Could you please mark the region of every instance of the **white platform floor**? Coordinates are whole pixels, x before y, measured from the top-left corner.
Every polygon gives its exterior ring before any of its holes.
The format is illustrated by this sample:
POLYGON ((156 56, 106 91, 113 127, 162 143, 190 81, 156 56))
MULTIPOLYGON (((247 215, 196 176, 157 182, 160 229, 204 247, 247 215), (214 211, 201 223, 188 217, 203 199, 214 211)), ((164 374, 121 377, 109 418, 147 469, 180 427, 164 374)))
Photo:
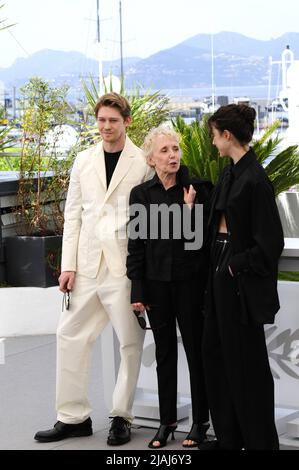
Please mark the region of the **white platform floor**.
MULTIPOLYGON (((86 438, 74 438, 54 443, 40 444, 34 441, 33 437, 36 431, 51 428, 56 420, 54 405, 55 389, 55 364, 56 344, 54 335, 46 336, 30 336, 5 339, 5 363, 0 365, 0 450, 112 450, 106 444, 106 440, 109 423, 108 413, 103 398, 102 367, 100 341, 96 344, 94 352, 90 388, 90 400, 93 407, 92 415, 94 435, 86 438)), ((132 430, 132 440, 124 446, 112 448, 116 450, 147 450, 147 444, 154 434, 155 430, 145 426, 140 427, 136 426, 132 430)), ((283 434, 280 438, 281 450, 299 450, 299 439, 291 440, 283 434)), ((181 444, 186 433, 176 432, 176 441, 170 441, 166 450, 183 450, 181 444)))

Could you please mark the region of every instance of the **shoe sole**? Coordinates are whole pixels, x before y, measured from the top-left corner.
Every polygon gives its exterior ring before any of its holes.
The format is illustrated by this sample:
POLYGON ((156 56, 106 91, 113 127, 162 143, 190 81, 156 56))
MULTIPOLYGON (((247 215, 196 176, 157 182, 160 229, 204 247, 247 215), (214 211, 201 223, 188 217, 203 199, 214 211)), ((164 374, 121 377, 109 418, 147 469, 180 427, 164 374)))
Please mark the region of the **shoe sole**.
POLYGON ((130 441, 131 439, 130 437, 126 439, 121 442, 115 442, 107 440, 107 445, 112 446, 119 446, 124 444, 130 441))
POLYGON ((189 445, 183 444, 182 443, 182 447, 187 448, 192 448, 199 447, 197 446, 201 443, 197 443, 189 445))
POLYGON ((38 442, 44 443, 49 442, 55 442, 69 438, 76 437, 85 437, 89 436, 93 434, 92 430, 89 431, 79 432, 78 432, 66 435, 66 436, 55 438, 49 438, 45 437, 37 438, 33 438, 38 442))

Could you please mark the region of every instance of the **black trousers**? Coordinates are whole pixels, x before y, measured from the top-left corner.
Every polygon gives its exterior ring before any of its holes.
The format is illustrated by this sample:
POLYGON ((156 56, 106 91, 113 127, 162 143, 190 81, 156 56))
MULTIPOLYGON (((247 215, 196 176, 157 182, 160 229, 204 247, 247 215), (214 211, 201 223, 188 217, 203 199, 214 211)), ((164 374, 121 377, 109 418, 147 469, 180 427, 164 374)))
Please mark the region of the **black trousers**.
POLYGON ((165 282, 161 281, 147 281, 147 298, 150 308, 148 315, 150 324, 153 329, 156 351, 159 403, 161 424, 171 424, 177 421, 177 344, 176 319, 180 330, 189 368, 192 405, 193 422, 199 424, 209 421, 209 413, 205 388, 202 359, 201 344, 203 328, 203 320, 201 309, 202 289, 199 285, 199 279, 190 280, 165 282))
POLYGON ((230 247, 229 240, 223 241, 223 237, 216 244, 213 260, 213 277, 212 284, 214 308, 209 313, 205 319, 205 323, 203 339, 203 356, 207 390, 211 416, 216 436, 222 449, 239 449, 244 448, 250 450, 258 449, 275 450, 279 448, 278 438, 274 418, 274 385, 268 359, 263 326, 243 326, 238 319, 240 308, 236 281, 229 273, 227 264, 230 257, 230 247))

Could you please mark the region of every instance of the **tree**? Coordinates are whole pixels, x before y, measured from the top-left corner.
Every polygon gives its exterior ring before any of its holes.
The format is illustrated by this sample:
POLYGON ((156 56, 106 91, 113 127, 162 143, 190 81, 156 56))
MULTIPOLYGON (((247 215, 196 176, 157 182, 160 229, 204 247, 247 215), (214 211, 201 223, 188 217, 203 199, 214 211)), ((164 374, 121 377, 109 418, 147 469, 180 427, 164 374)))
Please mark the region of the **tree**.
POLYGON ((63 124, 67 119, 69 108, 66 101, 67 87, 51 88, 46 81, 38 77, 34 77, 21 89, 23 110, 22 123, 23 135, 21 152, 19 174, 18 206, 16 214, 23 233, 29 235, 45 235, 50 232, 61 234, 63 226, 63 209, 60 203, 64 198, 67 187, 69 175, 69 168, 72 159, 70 154, 67 158, 61 159, 57 158, 54 146, 48 144, 46 138, 47 132, 55 126, 63 124))

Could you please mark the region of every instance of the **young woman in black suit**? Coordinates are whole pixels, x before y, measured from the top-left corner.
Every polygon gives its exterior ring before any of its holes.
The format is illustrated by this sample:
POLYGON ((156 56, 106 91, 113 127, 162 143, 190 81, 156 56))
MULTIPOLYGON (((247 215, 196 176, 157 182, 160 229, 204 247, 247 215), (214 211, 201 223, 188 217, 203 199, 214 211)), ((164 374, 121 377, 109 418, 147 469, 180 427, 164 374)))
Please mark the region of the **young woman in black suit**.
MULTIPOLYGON (((155 339, 160 417, 161 424, 155 436, 149 444, 149 448, 160 448, 166 445, 168 436, 173 433, 177 426, 177 345, 176 322, 178 322, 189 367, 192 403, 193 425, 183 444, 184 447, 195 447, 206 438, 206 432, 209 427, 209 413, 202 368, 201 338, 203 329, 202 306, 203 296, 206 280, 206 259, 201 245, 188 250, 184 236, 176 237, 180 227, 175 226, 175 216, 169 217, 166 238, 162 233, 166 218, 163 214, 157 223, 157 236, 151 236, 154 222, 150 217, 153 206, 161 208, 177 206, 179 214, 183 215, 183 206, 193 219, 193 224, 201 224, 198 230, 203 228, 203 219, 196 219, 195 212, 196 206, 201 204, 205 205, 210 195, 212 187, 211 183, 200 180, 191 180, 186 167, 180 166, 181 152, 178 135, 172 130, 162 126, 151 131, 145 140, 143 148, 147 162, 156 170, 153 179, 133 188, 130 197, 130 209, 137 203, 146 211, 147 232, 144 237, 133 237, 131 230, 129 237, 127 265, 127 275, 132 281, 131 303, 134 310, 142 313, 148 305, 148 317, 155 339)), ((134 213, 130 221, 134 224, 134 213)))
POLYGON ((208 287, 206 293, 203 356, 208 398, 213 425, 217 440, 199 445, 199 449, 263 449, 274 450, 279 448, 274 416, 274 386, 267 353, 263 324, 274 322, 274 317, 279 308, 277 285, 278 261, 284 245, 283 233, 272 185, 263 168, 257 161, 255 153, 249 146, 254 130, 255 110, 249 106, 232 104, 220 108, 208 121, 214 144, 218 149, 221 157, 226 156, 231 157, 231 164, 225 168, 214 191, 211 204, 212 208, 209 220, 209 231, 211 239, 211 257, 208 287))

